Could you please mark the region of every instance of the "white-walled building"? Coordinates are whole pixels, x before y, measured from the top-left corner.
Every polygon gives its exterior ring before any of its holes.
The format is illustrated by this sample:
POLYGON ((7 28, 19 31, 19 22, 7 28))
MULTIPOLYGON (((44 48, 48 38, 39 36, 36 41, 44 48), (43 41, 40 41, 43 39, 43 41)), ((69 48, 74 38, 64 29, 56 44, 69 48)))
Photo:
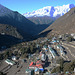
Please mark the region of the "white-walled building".
POLYGON ((14 65, 16 63, 14 61, 7 59, 6 58, 5 62, 10 65, 14 65))

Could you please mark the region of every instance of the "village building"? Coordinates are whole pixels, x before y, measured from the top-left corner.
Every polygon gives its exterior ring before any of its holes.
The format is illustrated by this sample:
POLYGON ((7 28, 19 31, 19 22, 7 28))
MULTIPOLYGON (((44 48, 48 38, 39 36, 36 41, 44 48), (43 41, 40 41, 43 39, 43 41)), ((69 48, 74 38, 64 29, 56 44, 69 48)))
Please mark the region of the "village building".
POLYGON ((42 49, 46 51, 48 51, 48 48, 45 44, 42 49))
POLYGON ((34 75, 34 73, 33 69, 26 69, 25 74, 26 75, 34 75))
POLYGON ((52 59, 52 55, 49 53, 47 53, 48 59, 52 59))
POLYGON ((48 72, 47 72, 45 73, 43 74, 45 75, 52 75, 48 72))
POLYGON ((65 54, 64 50, 62 46, 58 44, 57 47, 58 52, 59 51, 61 56, 65 56, 65 54))
POLYGON ((29 69, 35 69, 37 67, 35 63, 33 62, 31 62, 29 66, 29 69))
POLYGON ((44 54, 41 55, 41 60, 44 61, 46 60, 46 55, 44 54))
POLYGON ((56 54, 54 50, 50 47, 49 46, 49 51, 51 54, 54 59, 56 56, 56 54))
POLYGON ((44 70, 43 66, 41 65, 38 66, 38 67, 41 72, 45 71, 44 70))
POLYGON ((56 40, 52 40, 51 42, 52 44, 56 44, 58 42, 56 40))
POLYGON ((34 69, 34 71, 37 67, 42 73, 44 70, 43 66, 46 64, 40 60, 38 61, 36 63, 32 62, 30 63, 29 68, 30 69, 34 69))
POLYGON ((16 63, 14 61, 7 59, 6 58, 5 62, 10 65, 14 65, 16 63))
POLYGON ((16 56, 12 56, 12 60, 15 60, 13 61, 17 60, 17 57, 16 56))
POLYGON ((39 59, 36 63, 36 65, 39 65, 40 64, 44 66, 45 64, 46 63, 40 60, 39 59))
POLYGON ((61 48, 60 51, 61 56, 65 56, 65 53, 61 48))
POLYGON ((62 46, 58 44, 57 47, 57 49, 63 49, 62 46))
POLYGON ((35 75, 39 75, 39 71, 40 73, 39 68, 35 68, 34 73, 35 71, 35 75))
POLYGON ((40 47, 38 43, 36 46, 38 49, 40 47))

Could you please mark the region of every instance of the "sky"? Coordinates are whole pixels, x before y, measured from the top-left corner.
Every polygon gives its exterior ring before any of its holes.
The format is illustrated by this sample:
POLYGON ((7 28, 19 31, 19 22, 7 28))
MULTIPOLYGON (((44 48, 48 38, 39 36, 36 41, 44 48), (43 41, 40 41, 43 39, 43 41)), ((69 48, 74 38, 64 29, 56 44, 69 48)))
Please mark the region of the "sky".
POLYGON ((0 4, 14 11, 17 11, 22 14, 27 12, 31 12, 38 9, 48 6, 60 6, 70 4, 74 4, 75 6, 75 0, 0 0, 0 4))

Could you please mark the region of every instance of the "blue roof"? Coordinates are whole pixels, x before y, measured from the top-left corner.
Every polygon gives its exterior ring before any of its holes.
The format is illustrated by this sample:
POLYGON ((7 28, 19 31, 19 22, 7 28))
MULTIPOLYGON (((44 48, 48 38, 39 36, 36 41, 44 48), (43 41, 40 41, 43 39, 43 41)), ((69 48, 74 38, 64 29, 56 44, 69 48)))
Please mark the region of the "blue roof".
POLYGON ((64 51, 60 50, 61 53, 64 51))
POLYGON ((43 72, 45 70, 42 68, 39 70, 43 72))
POLYGON ((35 72, 40 70, 37 68, 36 67, 35 72))
POLYGON ((57 42, 55 39, 53 42, 57 42))

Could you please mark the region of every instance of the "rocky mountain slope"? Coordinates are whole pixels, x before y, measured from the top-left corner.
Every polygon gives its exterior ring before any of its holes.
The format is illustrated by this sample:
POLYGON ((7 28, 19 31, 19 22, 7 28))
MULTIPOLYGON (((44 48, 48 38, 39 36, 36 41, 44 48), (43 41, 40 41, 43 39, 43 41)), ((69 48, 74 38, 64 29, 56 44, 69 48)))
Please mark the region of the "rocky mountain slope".
POLYGON ((36 30, 35 29, 35 24, 30 21, 27 19, 22 15, 16 11, 13 11, 1 5, 0 6, 0 24, 7 24, 12 26, 16 28, 18 32, 23 38, 27 38, 31 36, 32 35, 34 35, 36 30))
POLYGON ((75 33, 75 7, 73 8, 67 13, 58 19, 51 25, 46 29, 42 32, 48 32, 46 31, 53 30, 49 33, 61 34, 70 33, 75 33))
POLYGON ((3 35, 8 35, 13 36, 13 37, 22 39, 22 37, 18 32, 16 28, 10 25, 4 24, 0 24, 0 34, 3 35))

